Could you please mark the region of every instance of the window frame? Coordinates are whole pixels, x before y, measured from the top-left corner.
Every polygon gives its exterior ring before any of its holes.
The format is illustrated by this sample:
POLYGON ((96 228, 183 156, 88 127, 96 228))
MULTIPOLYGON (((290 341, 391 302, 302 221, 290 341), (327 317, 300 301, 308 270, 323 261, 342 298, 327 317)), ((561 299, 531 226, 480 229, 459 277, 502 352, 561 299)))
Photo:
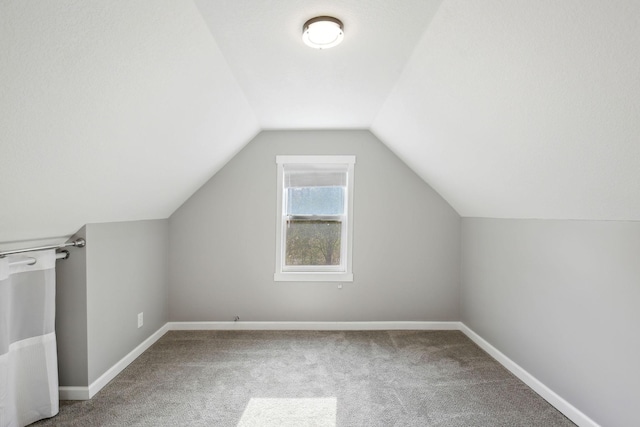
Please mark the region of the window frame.
MULTIPOLYGON (((355 155, 277 155, 276 159, 277 169, 277 199, 276 236, 276 261, 274 277, 274 281, 287 281, 338 282, 353 282, 352 264, 353 224, 353 200, 355 155), (321 164, 346 165, 345 212, 342 216, 340 265, 336 266, 332 265, 306 266, 286 266, 284 262, 286 257, 286 223, 287 219, 285 206, 286 200, 284 189, 285 164, 310 165, 321 164)), ((332 216, 321 215, 317 218, 332 216)))

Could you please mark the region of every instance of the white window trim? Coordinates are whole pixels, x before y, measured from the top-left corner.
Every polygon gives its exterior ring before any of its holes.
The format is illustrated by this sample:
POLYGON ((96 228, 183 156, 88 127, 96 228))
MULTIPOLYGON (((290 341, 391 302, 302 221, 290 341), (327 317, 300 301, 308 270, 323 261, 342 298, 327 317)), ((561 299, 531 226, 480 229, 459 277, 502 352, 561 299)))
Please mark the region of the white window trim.
MULTIPOLYGON (((353 282, 352 266, 353 220, 353 208, 354 168, 356 157, 352 155, 281 155, 276 157, 277 169, 277 213, 276 236, 276 261, 274 277, 274 281, 302 282, 306 281, 321 282, 353 282), (284 165, 292 163, 313 164, 348 164, 347 175, 347 203, 346 236, 346 252, 344 271, 317 271, 323 269, 322 265, 312 271, 283 271, 283 263, 285 246, 283 228, 283 215, 284 165)), ((332 265, 324 270, 335 269, 332 265)))

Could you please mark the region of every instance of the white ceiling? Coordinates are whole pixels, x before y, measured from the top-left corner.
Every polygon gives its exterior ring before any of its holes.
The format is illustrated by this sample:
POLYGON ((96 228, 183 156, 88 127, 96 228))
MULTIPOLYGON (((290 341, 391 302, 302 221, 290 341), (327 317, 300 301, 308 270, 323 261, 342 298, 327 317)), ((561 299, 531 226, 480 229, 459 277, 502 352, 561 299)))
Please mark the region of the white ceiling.
POLYGON ((395 88, 372 125, 372 131, 442 195, 463 216, 510 218, 640 220, 640 0, 590 0, 486 1, 446 0, 423 35, 395 88))
POLYGON ((0 7, 0 242, 70 235, 86 223, 166 218, 262 129, 366 128, 371 130, 464 216, 625 220, 640 220, 640 1, 634 0, 501 1, 497 0, 389 0, 300 2, 295 0, 163 0, 111 1, 62 0, 57 2, 5 0, 0 7), (300 39, 302 23, 319 14, 338 16, 345 24, 345 43, 333 49, 320 51, 307 48, 300 39))
POLYGON ((0 2, 0 80, 2 87, 0 106, 0 242, 71 235, 86 223, 161 218, 166 218, 245 145, 260 130, 255 116, 195 5, 191 0, 105 1, 68 0, 55 2, 10 0, 0 2))
POLYGON ((257 0, 195 0, 223 54, 254 110, 263 129, 369 128, 400 74, 425 29, 440 5, 441 0, 409 0, 395 1, 383 0, 351 1, 337 0, 305 2, 298 0, 261 1, 257 0), (345 40, 339 47, 319 51, 305 46, 301 37, 303 24, 309 19, 321 15, 337 16, 344 24, 345 40))

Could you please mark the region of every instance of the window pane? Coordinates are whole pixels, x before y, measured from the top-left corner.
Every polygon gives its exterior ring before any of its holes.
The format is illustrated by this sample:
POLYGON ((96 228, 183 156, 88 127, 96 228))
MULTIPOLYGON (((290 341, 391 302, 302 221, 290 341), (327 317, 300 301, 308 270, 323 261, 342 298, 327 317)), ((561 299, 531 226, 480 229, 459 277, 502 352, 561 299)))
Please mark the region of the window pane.
POLYGON ((286 265, 340 265, 341 235, 342 225, 341 221, 314 220, 291 220, 286 222, 286 265))
POLYGON ((344 187, 334 186, 326 187, 291 187, 287 188, 287 215, 342 215, 344 212, 344 187))

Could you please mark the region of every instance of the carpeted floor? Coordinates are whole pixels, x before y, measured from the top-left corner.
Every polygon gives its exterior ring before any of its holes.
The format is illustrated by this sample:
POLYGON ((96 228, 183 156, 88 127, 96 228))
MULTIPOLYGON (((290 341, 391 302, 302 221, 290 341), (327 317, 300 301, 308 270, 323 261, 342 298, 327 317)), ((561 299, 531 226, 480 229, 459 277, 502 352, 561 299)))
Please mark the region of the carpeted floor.
POLYGON ((329 427, 374 426, 545 426, 574 426, 570 421, 458 331, 367 331, 363 332, 273 331, 174 331, 168 333, 135 361, 90 401, 63 401, 56 417, 33 424, 37 426, 285 426, 325 426, 329 427))

